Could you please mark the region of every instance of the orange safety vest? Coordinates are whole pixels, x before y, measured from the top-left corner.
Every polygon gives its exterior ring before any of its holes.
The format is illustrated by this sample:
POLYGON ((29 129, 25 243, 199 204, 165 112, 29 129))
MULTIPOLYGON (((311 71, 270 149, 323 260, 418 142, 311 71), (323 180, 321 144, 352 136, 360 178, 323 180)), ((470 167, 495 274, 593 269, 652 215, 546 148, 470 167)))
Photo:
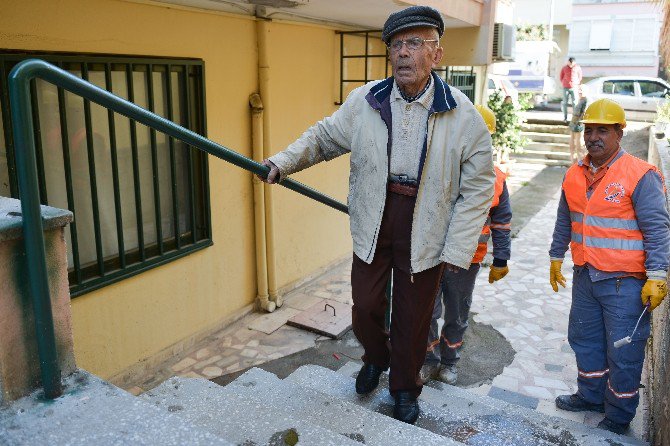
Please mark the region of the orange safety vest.
POLYGON ((581 166, 573 165, 567 172, 562 186, 570 212, 572 233, 570 246, 574 264, 581 266, 587 263, 602 271, 613 272, 620 271, 634 273, 645 273, 645 254, 643 242, 643 235, 639 228, 631 197, 639 181, 648 171, 653 170, 660 174, 656 167, 629 154, 625 153, 612 164, 589 199, 586 198, 587 182, 581 166))
MULTIPOLYGON (((488 241, 491 236, 491 218, 489 214, 484 225, 478 241, 478 245, 471 263, 479 263, 483 261, 488 249, 488 241)), ((492 208, 498 206, 503 189, 504 181, 505 183, 506 175, 497 167, 495 167, 496 181, 495 181, 493 201, 491 207, 492 208)))

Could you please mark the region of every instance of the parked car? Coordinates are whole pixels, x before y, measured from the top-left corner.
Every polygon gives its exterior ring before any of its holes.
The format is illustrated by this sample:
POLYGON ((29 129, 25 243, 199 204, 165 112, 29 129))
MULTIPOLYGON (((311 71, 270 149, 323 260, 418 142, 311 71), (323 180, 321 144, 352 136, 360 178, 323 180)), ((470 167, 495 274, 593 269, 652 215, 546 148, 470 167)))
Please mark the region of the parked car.
POLYGON ((668 100, 667 96, 670 92, 670 84, 659 78, 639 76, 610 76, 596 78, 583 85, 583 93, 589 102, 603 98, 611 99, 619 103, 626 111, 629 119, 651 119, 655 117, 658 105, 668 100))
POLYGON ((510 96, 514 104, 519 105, 519 92, 509 80, 506 76, 496 75, 488 75, 488 96, 491 96, 495 90, 502 90, 505 96, 510 96))

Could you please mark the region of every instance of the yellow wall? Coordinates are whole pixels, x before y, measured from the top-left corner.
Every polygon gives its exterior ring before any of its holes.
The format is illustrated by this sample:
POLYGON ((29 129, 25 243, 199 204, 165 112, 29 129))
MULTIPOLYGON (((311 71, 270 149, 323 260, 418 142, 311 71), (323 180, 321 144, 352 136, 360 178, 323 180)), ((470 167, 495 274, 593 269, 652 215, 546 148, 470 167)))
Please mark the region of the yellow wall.
MULTIPOLYGON (((271 92, 269 99, 270 127, 272 143, 269 153, 273 154, 283 149, 301 135, 304 130, 317 121, 333 113, 338 108, 334 103, 337 98, 339 77, 339 38, 332 29, 312 26, 299 26, 282 23, 272 23, 269 30, 268 48, 270 68, 271 92)), ((352 246, 348 228, 347 215, 300 196, 282 187, 275 187, 274 193, 277 274, 279 288, 304 277, 306 273, 349 254, 352 246)), ((296 180, 316 188, 324 193, 344 202, 347 198, 349 157, 344 157, 314 167, 293 176, 296 180)))
MULTIPOLYGON (((251 175, 210 156, 210 187, 214 246, 115 284, 72 300, 75 347, 79 366, 104 377, 110 377, 192 335, 214 326, 252 302, 256 295, 251 175)), ((248 96, 258 90, 256 24, 251 18, 111 0, 32 0, 28 2, 1 0, 0 49, 11 49, 202 58, 205 62, 208 137, 251 157, 248 96)), ((338 56, 334 30, 317 27, 273 24, 274 73, 277 77, 275 96, 274 150, 279 150, 311 123, 334 111, 338 56)), ((284 189, 277 192, 278 286, 286 285, 345 255, 350 249, 347 218, 284 189)), ((346 199, 347 160, 340 160, 297 177, 302 180, 340 199, 346 199)))

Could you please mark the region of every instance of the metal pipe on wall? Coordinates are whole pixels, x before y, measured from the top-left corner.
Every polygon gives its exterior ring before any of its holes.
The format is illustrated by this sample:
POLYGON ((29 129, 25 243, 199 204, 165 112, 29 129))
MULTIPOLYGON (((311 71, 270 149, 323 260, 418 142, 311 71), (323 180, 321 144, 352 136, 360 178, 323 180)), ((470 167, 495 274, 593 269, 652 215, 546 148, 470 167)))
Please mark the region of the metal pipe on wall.
MULTIPOLYGON (((257 22, 258 62, 259 89, 261 98, 265 100, 263 118, 263 159, 271 156, 270 105, 270 69, 268 45, 271 21, 259 18, 257 22)), ((269 299, 275 303, 277 307, 282 307, 283 299, 279 295, 277 287, 275 250, 273 195, 273 190, 271 186, 265 186, 264 196, 265 204, 265 230, 267 269, 267 275, 269 299)))
MULTIPOLYGON (((273 312, 276 308, 275 302, 269 300, 268 285, 267 257, 266 240, 265 203, 264 184, 256 175, 252 175, 253 187, 254 209, 255 243, 257 279, 257 302, 259 307, 269 312, 273 312)), ((249 96, 249 103, 251 108, 252 142, 253 160, 261 163, 263 159, 263 105, 260 96, 256 93, 249 96)))

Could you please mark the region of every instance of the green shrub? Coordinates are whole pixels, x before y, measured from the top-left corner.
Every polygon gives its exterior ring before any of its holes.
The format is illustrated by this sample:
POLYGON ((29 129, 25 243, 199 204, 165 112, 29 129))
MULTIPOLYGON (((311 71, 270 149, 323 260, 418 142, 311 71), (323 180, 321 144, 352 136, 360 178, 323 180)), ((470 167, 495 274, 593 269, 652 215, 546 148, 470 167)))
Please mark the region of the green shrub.
POLYGON ((492 110, 496 117, 496 132, 492 135, 493 147, 500 150, 508 150, 514 152, 521 150, 528 140, 521 136, 521 127, 523 120, 520 114, 521 108, 514 105, 511 101, 505 102, 505 96, 501 90, 496 90, 488 99, 488 107, 492 110))
POLYGON ((657 110, 656 122, 661 122, 670 123, 670 99, 666 98, 667 100, 663 103, 659 103, 657 110))

